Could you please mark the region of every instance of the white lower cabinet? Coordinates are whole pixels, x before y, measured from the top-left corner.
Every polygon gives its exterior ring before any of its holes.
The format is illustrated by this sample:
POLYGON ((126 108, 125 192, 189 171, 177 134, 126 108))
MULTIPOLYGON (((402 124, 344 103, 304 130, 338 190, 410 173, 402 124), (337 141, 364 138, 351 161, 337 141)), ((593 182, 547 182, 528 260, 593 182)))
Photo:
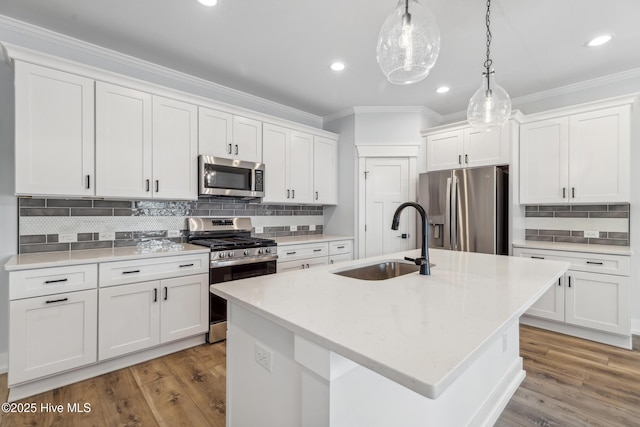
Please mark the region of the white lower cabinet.
POLYGON ((9 308, 10 313, 8 386, 16 384, 90 364, 96 361, 97 335, 97 289, 34 297, 10 301, 9 308))
POLYGON ((321 265, 333 264, 351 260, 353 256, 353 239, 343 239, 345 240, 326 241, 309 243, 287 244, 279 244, 278 249, 279 255, 277 269, 279 273, 287 271, 305 269, 321 265))
POLYGON ((630 261, 628 256, 536 249, 514 248, 514 256, 543 259, 566 261, 571 263, 571 267, 564 276, 537 301, 525 314, 529 316, 607 333, 630 336, 630 283, 629 279, 630 261))
POLYGON ((176 278, 101 288, 99 296, 99 337, 98 354, 99 360, 103 360, 148 348, 160 344, 201 333, 205 333, 208 327, 208 274, 201 274, 176 278))

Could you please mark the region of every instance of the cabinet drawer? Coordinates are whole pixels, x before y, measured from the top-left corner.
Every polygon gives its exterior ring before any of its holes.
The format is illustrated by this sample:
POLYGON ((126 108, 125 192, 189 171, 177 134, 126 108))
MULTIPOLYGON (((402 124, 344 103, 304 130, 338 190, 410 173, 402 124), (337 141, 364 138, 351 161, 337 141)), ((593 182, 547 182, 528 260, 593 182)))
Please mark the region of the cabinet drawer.
POLYGON ((9 300, 15 300, 25 298, 35 297, 96 288, 98 281, 98 273, 97 264, 87 264, 71 266, 46 268, 11 272, 9 276, 10 287, 9 294, 9 300))
POLYGON ((340 241, 335 241, 329 242, 329 255, 350 254, 353 250, 353 240, 342 240, 340 241))
POLYGON ((315 266, 327 265, 328 261, 327 257, 320 257, 316 258, 302 259, 292 261, 278 262, 277 267, 277 272, 280 273, 293 270, 301 270, 311 268, 315 266))
POLYGON ((119 285, 130 283, 161 279, 190 275, 195 274, 207 273, 209 268, 209 253, 201 254, 151 258, 147 259, 127 261, 109 262, 99 264, 99 281, 100 287, 119 285))
POLYGON ((325 241, 321 243, 292 245, 284 245, 278 247, 278 263, 296 260, 319 257, 326 257, 328 254, 328 245, 325 241))
POLYGON ((590 253, 561 251, 552 251, 540 249, 530 249, 516 248, 513 255, 524 257, 564 261, 571 263, 571 270, 629 276, 630 272, 630 257, 622 256, 590 253))

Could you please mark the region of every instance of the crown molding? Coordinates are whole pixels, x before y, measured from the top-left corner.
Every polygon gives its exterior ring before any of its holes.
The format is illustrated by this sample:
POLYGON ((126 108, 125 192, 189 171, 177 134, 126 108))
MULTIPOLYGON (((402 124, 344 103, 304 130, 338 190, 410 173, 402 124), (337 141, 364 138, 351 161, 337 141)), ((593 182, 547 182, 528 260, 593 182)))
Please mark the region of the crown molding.
POLYGON ((417 113, 428 117, 438 122, 438 123, 442 122, 443 116, 423 106, 354 106, 323 117, 323 123, 326 123, 356 114, 389 113, 417 113))
POLYGON ((405 144, 392 145, 386 144, 388 145, 356 145, 357 153, 357 157, 417 157, 420 147, 420 145, 411 144, 413 145, 405 144))
MULTIPOLYGON (((28 38, 46 42, 58 47, 95 58, 99 64, 106 61, 132 68, 139 71, 152 74, 159 77, 171 79, 176 82, 189 85, 188 91, 196 94, 201 91, 205 91, 217 95, 235 100, 240 104, 254 106, 263 111, 273 111, 282 116, 318 127, 322 127, 323 121, 322 117, 228 87, 147 61, 55 32, 2 15, 0 15, 0 28, 28 38)), ((77 62, 77 59, 67 58, 77 62)))

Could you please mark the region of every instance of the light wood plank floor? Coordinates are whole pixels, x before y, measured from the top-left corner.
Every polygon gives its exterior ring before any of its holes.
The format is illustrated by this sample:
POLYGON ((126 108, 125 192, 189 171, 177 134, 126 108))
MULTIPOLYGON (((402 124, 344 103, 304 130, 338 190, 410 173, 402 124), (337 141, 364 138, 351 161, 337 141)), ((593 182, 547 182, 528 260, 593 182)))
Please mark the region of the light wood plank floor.
MULTIPOLYGON (((0 414, 0 427, 29 426, 39 427, 50 426, 156 426, 223 427, 225 423, 225 366, 226 348, 224 343, 210 345, 206 344, 25 399, 24 402, 62 404, 73 403, 90 403, 91 413, 61 414, 42 413, 30 414, 0 414)), ((521 325, 521 350, 527 375, 496 424, 497 427, 604 426, 640 426, 640 340, 634 341, 634 351, 624 350, 521 325)), ((0 401, 5 402, 7 396, 6 375, 0 375, 0 401)))

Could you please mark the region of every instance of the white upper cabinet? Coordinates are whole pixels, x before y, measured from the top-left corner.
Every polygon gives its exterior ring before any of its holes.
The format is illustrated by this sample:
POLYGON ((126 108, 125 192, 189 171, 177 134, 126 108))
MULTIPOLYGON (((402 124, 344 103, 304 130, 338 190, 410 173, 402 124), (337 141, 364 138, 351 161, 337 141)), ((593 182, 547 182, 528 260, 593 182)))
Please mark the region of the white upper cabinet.
POLYGON ((233 141, 232 135, 233 123, 233 114, 202 107, 198 108, 199 119, 198 128, 199 141, 198 153, 204 155, 228 158, 232 155, 233 141))
POLYGON ((16 194, 29 194, 63 196, 93 196, 95 180, 94 167, 94 80, 83 77, 15 60, 15 122, 16 194))
POLYGON ((233 140, 232 155, 234 159, 245 161, 258 163, 263 161, 263 143, 262 122, 260 121, 238 116, 233 116, 233 140))
POLYGON ((542 120, 521 125, 520 142, 520 204, 565 203, 608 203, 629 202, 630 171, 630 107, 626 105, 542 120))
POLYGON ((152 94, 101 82, 96 82, 96 166, 97 184, 96 195, 103 197, 123 197, 152 198, 152 94))
POLYGON ((466 125, 447 127, 447 130, 435 130, 426 134, 427 159, 427 171, 443 170, 470 167, 509 164, 509 123, 500 129, 489 131, 477 131, 466 125))
POLYGON ((313 182, 314 188, 313 201, 314 203, 326 205, 337 204, 337 179, 338 175, 337 148, 337 141, 329 138, 314 136, 313 173, 313 182))
POLYGON ((153 96, 153 165, 154 197, 166 199, 197 199, 198 195, 197 177, 198 127, 197 109, 196 105, 157 96, 153 96))
POLYGON ((97 196, 108 197, 183 199, 197 199, 197 109, 195 105, 156 96, 143 92, 106 83, 96 82, 96 150, 97 196))
POLYGON ((262 154, 262 142, 263 134, 261 121, 255 120, 200 106, 199 111, 199 123, 198 127, 199 143, 199 154, 258 163, 263 161, 262 154))
POLYGON ((262 202, 277 203, 313 203, 313 135, 291 130, 283 127, 265 123, 263 139, 264 151, 263 155, 265 167, 265 196, 262 202))

